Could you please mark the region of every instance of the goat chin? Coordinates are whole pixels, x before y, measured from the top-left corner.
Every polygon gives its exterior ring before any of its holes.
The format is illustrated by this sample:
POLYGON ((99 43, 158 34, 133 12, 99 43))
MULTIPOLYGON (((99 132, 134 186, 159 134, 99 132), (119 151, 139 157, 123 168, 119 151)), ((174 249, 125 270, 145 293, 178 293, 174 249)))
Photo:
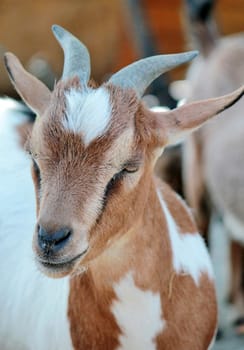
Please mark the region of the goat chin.
POLYGON ((37 268, 44 274, 49 277, 54 278, 61 278, 66 276, 70 274, 74 269, 75 262, 59 264, 53 264, 41 262, 36 260, 37 268))

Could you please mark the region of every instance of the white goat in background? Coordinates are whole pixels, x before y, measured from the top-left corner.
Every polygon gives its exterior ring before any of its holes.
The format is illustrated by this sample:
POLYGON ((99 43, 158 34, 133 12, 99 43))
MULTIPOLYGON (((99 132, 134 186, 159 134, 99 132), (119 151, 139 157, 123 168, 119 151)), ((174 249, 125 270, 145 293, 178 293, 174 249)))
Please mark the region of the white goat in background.
MULTIPOLYGON (((220 121, 213 120, 188 138, 184 150, 184 175, 185 193, 188 201, 195 213, 200 227, 206 227, 206 216, 202 209, 202 204, 207 195, 210 200, 212 208, 221 218, 231 237, 231 247, 230 251, 231 257, 231 275, 229 295, 229 299, 236 309, 236 317, 240 317, 239 324, 244 315, 244 291, 243 287, 244 267, 244 99, 229 110, 224 111, 220 121)), ((219 37, 212 11, 213 1, 189 1, 187 9, 190 32, 194 40, 194 46, 198 48, 201 54, 191 65, 187 75, 188 102, 225 94, 242 85, 244 80, 244 34, 240 33, 226 37, 219 37)))
MULTIPOLYGON (((6 65, 13 84, 24 100, 38 116, 26 145, 32 159, 32 174, 35 186, 37 209, 37 220, 33 241, 35 261, 31 257, 31 232, 34 221, 33 194, 27 168, 28 162, 15 138, 15 115, 8 120, 6 139, 12 140, 2 153, 7 154, 10 146, 19 157, 24 180, 15 189, 16 197, 6 211, 1 213, 0 240, 0 254, 4 263, 0 265, 1 272, 0 315, 0 349, 33 349, 38 350, 73 349, 122 349, 207 350, 214 341, 217 320, 215 291, 212 269, 206 248, 184 203, 169 187, 153 177, 154 164, 166 145, 173 143, 237 101, 243 94, 244 88, 222 97, 189 104, 168 112, 153 112, 147 109, 140 99, 148 84, 165 71, 193 58, 196 53, 156 56, 137 61, 112 76, 108 82, 97 88, 90 83, 90 61, 88 51, 79 40, 60 27, 53 26, 54 33, 64 50, 65 56, 63 76, 52 92, 38 80, 25 71, 16 57, 11 54, 6 54, 6 65), (20 222, 13 214, 17 200, 20 213, 20 222)), ((12 159, 7 160, 13 162, 13 169, 5 173, 5 182, 9 184, 2 189, 6 194, 19 178, 12 159)))

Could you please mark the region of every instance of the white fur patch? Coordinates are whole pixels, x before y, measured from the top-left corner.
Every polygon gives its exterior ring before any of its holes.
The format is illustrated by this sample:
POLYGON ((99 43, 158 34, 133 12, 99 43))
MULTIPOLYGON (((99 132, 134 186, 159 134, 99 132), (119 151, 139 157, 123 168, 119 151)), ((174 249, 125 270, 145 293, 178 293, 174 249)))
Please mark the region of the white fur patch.
POLYGON ((32 239, 35 221, 35 202, 34 189, 30 172, 30 161, 18 143, 18 136, 14 127, 27 121, 22 113, 18 104, 10 100, 0 99, 0 199, 0 277, 0 349, 9 350, 61 350, 71 350, 72 346, 69 331, 69 324, 67 316, 67 309, 69 290, 69 279, 55 280, 47 278, 38 271, 32 253, 32 239), (18 112, 10 109, 11 105, 19 109, 18 112))
POLYGON ((213 271, 211 261, 202 237, 198 233, 192 234, 185 233, 183 234, 179 233, 177 225, 168 209, 166 204, 163 199, 161 194, 158 190, 158 195, 163 211, 165 215, 169 232, 169 236, 171 243, 173 258, 173 264, 174 268, 177 273, 185 273, 191 275, 196 285, 199 285, 199 280, 202 273, 207 273, 210 278, 213 279, 213 271))
POLYGON ((85 144, 87 145, 93 140, 104 133, 108 128, 111 117, 111 112, 112 108, 110 102, 110 96, 108 91, 103 87, 94 90, 89 88, 84 91, 73 89, 66 93, 67 110, 66 111, 66 119, 63 120, 63 125, 65 129, 71 131, 75 133, 81 133, 85 144))
POLYGON ((237 219, 234 215, 230 213, 226 213, 224 216, 224 222, 232 239, 242 244, 244 244, 244 224, 237 219))
POLYGON ((119 336, 120 344, 118 350, 133 350, 137 349, 144 350, 156 350, 156 345, 155 340, 158 334, 162 331, 165 326, 166 321, 162 319, 162 313, 160 296, 158 293, 154 293, 150 291, 143 291, 136 286, 133 279, 132 273, 130 272, 114 286, 114 289, 118 300, 114 301, 112 305, 112 311, 123 334, 119 336))

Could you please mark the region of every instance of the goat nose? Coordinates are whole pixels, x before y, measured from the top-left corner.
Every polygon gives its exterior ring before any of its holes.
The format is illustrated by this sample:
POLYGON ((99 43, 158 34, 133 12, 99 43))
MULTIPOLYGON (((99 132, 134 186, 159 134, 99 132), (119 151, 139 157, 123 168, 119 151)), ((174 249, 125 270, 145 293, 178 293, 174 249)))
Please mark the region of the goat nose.
POLYGON ((55 253, 62 249, 68 242, 72 234, 72 230, 69 228, 62 228, 56 231, 51 233, 46 230, 45 228, 40 225, 38 225, 38 243, 41 250, 46 254, 55 253))

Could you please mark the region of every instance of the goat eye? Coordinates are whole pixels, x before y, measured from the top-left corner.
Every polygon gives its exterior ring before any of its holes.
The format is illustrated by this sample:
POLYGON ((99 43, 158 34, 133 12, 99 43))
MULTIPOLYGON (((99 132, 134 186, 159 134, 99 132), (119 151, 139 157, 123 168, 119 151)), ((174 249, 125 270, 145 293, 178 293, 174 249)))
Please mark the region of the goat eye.
POLYGON ((139 167, 137 166, 130 165, 126 165, 121 171, 115 174, 114 175, 111 179, 107 185, 105 193, 107 195, 110 190, 114 187, 119 180, 123 179, 123 177, 127 174, 136 173, 134 172, 138 171, 139 167))
POLYGON ((131 174, 136 172, 139 168, 139 166, 132 164, 126 163, 122 169, 122 170, 115 174, 114 175, 108 183, 105 189, 103 199, 103 208, 106 206, 107 200, 112 190, 116 189, 116 188, 119 184, 119 180, 122 180, 125 175, 126 177, 126 174, 131 174))
POLYGON ((124 173, 133 173, 137 172, 139 168, 137 167, 139 166, 128 165, 126 166, 125 166, 121 172, 124 173))

